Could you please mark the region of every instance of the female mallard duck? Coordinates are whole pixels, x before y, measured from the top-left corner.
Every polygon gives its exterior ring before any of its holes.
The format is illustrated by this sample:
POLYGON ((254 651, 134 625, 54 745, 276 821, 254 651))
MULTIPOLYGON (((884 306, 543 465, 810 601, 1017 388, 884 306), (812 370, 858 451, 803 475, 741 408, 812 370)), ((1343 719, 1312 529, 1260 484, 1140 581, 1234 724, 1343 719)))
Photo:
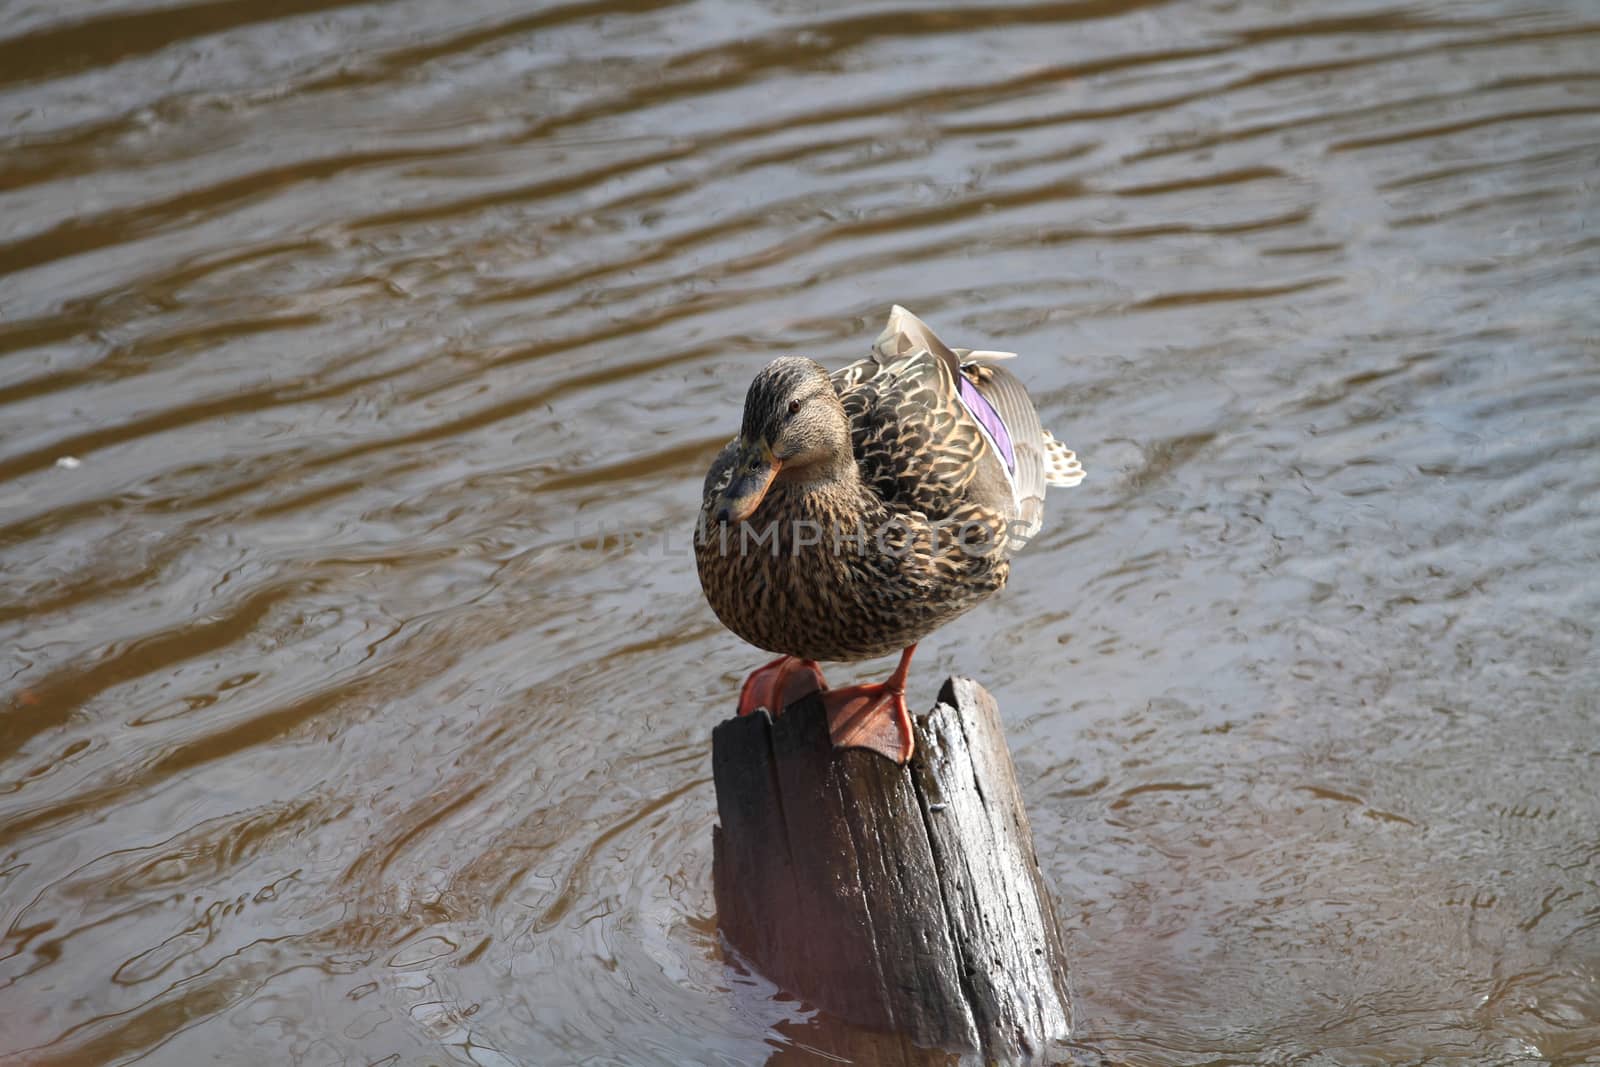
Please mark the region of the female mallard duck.
POLYGON ((801 356, 776 359, 759 373, 747 392, 740 434, 716 458, 705 480, 696 541, 697 564, 704 593, 718 618, 744 640, 782 656, 748 676, 740 697, 741 716, 764 706, 776 713, 807 692, 821 689, 835 746, 871 748, 902 764, 913 752, 912 725, 903 697, 906 675, 917 641, 1005 586, 1013 553, 1039 530, 1046 485, 1074 486, 1085 476, 1075 456, 1043 429, 1021 381, 995 363, 1010 353, 952 350, 912 313, 897 305, 869 357, 833 373, 801 356), (815 660, 858 661, 901 650, 900 664, 886 682, 828 690, 815 660))

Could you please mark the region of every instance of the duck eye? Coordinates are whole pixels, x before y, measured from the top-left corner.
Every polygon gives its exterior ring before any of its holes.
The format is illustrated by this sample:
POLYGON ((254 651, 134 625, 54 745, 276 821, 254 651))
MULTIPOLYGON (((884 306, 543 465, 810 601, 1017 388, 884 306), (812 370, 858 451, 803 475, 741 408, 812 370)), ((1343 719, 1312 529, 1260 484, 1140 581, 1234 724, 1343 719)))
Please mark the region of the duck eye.
POLYGON ((798 399, 792 399, 788 405, 788 413, 791 415, 795 414, 801 409, 801 401, 798 399))

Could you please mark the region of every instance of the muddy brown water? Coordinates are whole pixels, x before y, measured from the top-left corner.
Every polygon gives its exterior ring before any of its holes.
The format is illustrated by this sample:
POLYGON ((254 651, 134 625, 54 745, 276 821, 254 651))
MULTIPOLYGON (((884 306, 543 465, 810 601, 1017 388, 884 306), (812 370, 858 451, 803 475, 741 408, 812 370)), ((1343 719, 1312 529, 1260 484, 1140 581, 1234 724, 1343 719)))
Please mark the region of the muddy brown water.
POLYGON ((1089 480, 1059 495, 1006 593, 924 643, 912 699, 926 705, 947 672, 975 674, 998 696, 1073 961, 1079 1054, 1123 1064, 1597 1063, 1600 1053, 1600 9, 1589 2, 1112 2, 932 4, 394 2, 9 3, 0 10, 0 1062, 26 1064, 717 1064, 838 1062, 832 1024, 721 958, 711 897, 709 732, 760 655, 721 629, 701 601, 687 544, 701 477, 757 366, 781 352, 854 359, 899 300, 959 344, 1013 349, 1050 427, 1081 452, 1089 480))

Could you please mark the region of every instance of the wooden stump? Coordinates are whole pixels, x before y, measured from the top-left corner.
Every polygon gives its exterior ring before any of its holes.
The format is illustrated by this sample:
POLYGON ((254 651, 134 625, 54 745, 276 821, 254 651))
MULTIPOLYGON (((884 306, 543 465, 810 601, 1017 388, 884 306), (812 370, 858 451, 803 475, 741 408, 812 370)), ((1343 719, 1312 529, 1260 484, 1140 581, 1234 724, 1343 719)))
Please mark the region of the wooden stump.
POLYGON ((1037 1061, 1070 1027, 1064 952, 993 698, 971 679, 949 679, 935 708, 916 722, 916 756, 901 768, 873 752, 832 749, 821 704, 814 695, 796 703, 775 720, 764 714, 726 720, 713 731, 713 764, 720 822, 713 832, 718 920, 725 937, 756 969, 787 991, 851 1023, 899 1033, 915 1045, 976 1055, 986 1062, 1037 1061))

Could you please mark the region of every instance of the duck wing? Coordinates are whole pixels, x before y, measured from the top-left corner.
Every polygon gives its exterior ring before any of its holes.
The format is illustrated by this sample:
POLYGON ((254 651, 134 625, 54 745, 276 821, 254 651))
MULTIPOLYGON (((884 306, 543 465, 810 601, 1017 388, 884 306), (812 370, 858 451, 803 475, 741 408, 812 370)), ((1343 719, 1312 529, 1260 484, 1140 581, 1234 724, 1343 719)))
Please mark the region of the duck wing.
MULTIPOLYGON (((1017 531, 1024 539, 1031 538, 1041 526, 1047 481, 1047 462, 1045 436, 1035 407, 1020 380, 1007 369, 996 365, 990 353, 971 353, 961 367, 961 398, 983 430, 993 453, 1002 461, 1004 480, 1015 505, 1010 515, 1024 525, 1017 531)), ((1003 491, 998 483, 990 485, 985 492, 993 498, 1003 491)), ((993 469, 987 472, 993 482, 993 469)))
POLYGON ((946 519, 963 504, 986 445, 981 431, 959 399, 959 361, 953 352, 913 315, 897 306, 868 358, 836 371, 832 379, 851 424, 853 449, 863 480, 886 505, 896 512, 919 512, 932 520, 946 519))

